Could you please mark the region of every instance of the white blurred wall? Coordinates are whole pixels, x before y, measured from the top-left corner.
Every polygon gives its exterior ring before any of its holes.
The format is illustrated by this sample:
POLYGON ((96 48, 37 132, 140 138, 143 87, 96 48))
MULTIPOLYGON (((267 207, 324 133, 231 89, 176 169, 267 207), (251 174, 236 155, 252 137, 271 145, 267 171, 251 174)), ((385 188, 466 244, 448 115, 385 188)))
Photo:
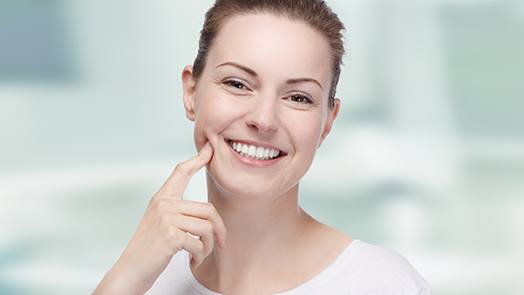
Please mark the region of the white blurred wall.
MULTIPOLYGON (((310 213, 360 239, 395 249, 404 254, 432 285, 434 294, 519 294, 524 292, 521 280, 524 243, 520 230, 524 225, 524 135, 522 69, 524 65, 524 5, 517 0, 449 1, 380 0, 340 1, 327 1, 347 25, 347 52, 337 95, 343 98, 343 111, 303 182, 302 204, 310 213)), ((56 1, 39 2, 7 0, 0 4, 0 222, 0 294, 66 294, 89 293, 117 258, 138 223, 148 201, 169 174, 175 164, 193 154, 192 126, 182 113, 180 73, 184 65, 192 63, 197 51, 198 33, 212 1, 56 1)), ((199 172, 186 193, 189 199, 205 200, 204 176, 199 172)))

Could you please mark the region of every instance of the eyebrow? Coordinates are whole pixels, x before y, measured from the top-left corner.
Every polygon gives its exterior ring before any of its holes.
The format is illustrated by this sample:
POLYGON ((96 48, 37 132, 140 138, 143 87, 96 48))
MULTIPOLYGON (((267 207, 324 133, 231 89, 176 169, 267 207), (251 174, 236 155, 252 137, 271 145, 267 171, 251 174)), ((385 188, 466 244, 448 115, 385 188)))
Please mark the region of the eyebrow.
MULTIPOLYGON (((215 67, 217 68, 228 65, 231 66, 238 68, 241 70, 254 77, 258 77, 257 73, 253 70, 248 67, 245 66, 234 62, 225 62, 215 67)), ((286 84, 294 84, 304 82, 312 82, 316 84, 322 89, 323 89, 322 85, 315 79, 311 78, 292 78, 294 79, 290 79, 286 80, 286 84)))

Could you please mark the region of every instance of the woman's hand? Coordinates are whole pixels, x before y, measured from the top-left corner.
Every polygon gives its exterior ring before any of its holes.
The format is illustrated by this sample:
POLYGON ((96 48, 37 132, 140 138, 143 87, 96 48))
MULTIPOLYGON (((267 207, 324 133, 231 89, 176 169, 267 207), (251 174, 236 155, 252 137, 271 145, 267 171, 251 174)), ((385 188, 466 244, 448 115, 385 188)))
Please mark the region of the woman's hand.
POLYGON ((197 266, 210 254, 214 246, 215 237, 220 247, 225 247, 226 233, 224 222, 211 203, 182 200, 182 196, 192 176, 209 162, 213 153, 211 146, 208 142, 194 158, 178 164, 170 176, 158 192, 153 196, 136 232, 131 239, 121 256, 96 289, 93 294, 143 294, 150 288, 177 252, 184 249, 190 253, 192 265, 197 266))

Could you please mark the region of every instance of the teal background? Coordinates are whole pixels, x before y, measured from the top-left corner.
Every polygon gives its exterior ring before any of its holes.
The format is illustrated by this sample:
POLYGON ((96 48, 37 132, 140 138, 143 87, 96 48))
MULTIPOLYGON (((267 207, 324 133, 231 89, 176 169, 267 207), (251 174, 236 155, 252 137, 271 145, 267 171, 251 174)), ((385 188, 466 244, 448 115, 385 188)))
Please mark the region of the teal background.
MULTIPOLYGON (((433 287, 433 294, 524 294, 524 236, 521 231, 524 224, 524 73, 524 2, 515 0, 369 0, 328 2, 347 25, 346 44, 348 49, 337 94, 343 99, 342 113, 302 184, 301 205, 322 221, 344 230, 353 237, 402 252, 433 287)), ((194 60, 203 16, 213 1, 129 1, 1 0, 0 11, 0 294, 89 294, 118 257, 138 224, 149 200, 177 164, 193 155, 192 125, 183 114, 180 76, 182 68, 194 60)), ((205 201, 204 175, 202 171, 193 178, 185 198, 205 201)))

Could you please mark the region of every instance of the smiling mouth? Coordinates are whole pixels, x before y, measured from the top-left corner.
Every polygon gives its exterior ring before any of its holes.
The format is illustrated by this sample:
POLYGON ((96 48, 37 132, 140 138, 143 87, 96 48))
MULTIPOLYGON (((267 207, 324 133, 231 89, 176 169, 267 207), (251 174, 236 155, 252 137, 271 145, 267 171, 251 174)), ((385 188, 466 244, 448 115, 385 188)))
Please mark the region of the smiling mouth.
POLYGON ((229 144, 234 151, 243 157, 261 161, 266 161, 275 159, 283 157, 288 154, 278 149, 264 146, 260 146, 242 141, 238 141, 229 139, 225 139, 226 143, 229 144))

